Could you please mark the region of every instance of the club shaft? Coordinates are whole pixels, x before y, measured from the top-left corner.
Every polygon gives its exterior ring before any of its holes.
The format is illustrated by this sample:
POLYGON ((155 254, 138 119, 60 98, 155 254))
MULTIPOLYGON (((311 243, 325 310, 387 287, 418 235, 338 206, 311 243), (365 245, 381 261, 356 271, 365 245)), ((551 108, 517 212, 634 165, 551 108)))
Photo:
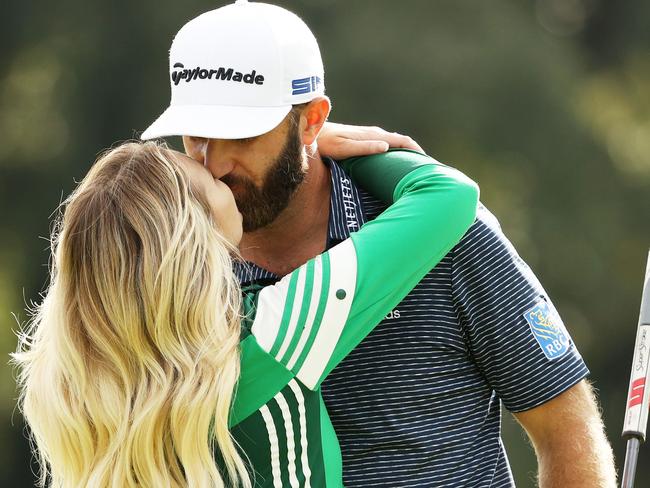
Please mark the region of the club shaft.
POLYGON ((627 444, 625 462, 621 484, 621 488, 634 488, 634 482, 640 442, 639 438, 633 437, 627 440, 627 444))
POLYGON ((650 253, 649 253, 645 276, 636 338, 627 401, 623 432, 623 437, 629 439, 635 437, 641 442, 645 441, 649 407, 650 407, 650 253))
POLYGON ((646 267, 635 347, 627 401, 623 432, 623 437, 627 440, 625 461, 621 483, 621 488, 633 488, 640 444, 646 440, 646 431, 650 401, 650 253, 649 251, 646 267))

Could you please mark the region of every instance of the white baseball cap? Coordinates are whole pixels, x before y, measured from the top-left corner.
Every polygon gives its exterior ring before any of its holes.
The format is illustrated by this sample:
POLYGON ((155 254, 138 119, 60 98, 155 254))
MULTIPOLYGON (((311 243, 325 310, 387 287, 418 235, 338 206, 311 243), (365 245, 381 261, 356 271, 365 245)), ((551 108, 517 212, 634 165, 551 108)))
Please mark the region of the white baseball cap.
POLYGON ((307 25, 296 15, 280 7, 268 4, 238 0, 233 4, 204 13, 184 25, 173 40, 169 57, 171 92, 170 106, 140 135, 143 140, 165 136, 178 135, 226 139, 235 139, 252 137, 268 132, 280 124, 293 105, 304 103, 324 94, 324 70, 317 41, 307 25))

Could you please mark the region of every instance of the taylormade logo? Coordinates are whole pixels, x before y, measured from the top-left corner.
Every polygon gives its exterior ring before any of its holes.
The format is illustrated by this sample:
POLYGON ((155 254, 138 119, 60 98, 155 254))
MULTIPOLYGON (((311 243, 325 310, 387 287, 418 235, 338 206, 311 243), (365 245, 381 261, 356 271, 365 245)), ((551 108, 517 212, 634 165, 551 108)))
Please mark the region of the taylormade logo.
POLYGON ((232 68, 219 67, 218 69, 205 69, 200 67, 190 68, 185 68, 182 63, 176 63, 173 65, 174 71, 170 74, 174 84, 177 85, 183 80, 188 82, 199 79, 209 79, 238 82, 249 84, 263 85, 264 81, 264 76, 256 73, 256 70, 246 74, 236 71, 232 68))

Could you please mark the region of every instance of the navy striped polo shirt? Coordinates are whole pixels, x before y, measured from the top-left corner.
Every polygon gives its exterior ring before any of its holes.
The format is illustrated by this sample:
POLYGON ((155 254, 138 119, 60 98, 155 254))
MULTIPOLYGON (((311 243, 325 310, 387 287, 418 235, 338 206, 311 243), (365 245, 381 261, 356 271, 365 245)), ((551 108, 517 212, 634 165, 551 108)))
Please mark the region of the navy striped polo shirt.
MULTIPOLYGON (((321 389, 342 449, 345 487, 513 487, 514 483, 500 434, 501 403, 512 412, 528 410, 553 398, 583 379, 589 372, 554 307, 538 280, 504 235, 495 217, 481 205, 475 222, 461 241, 327 378, 321 389)), ((385 205, 354 185, 337 164, 328 160, 332 179, 328 248, 341 241, 384 210, 385 205)), ((241 283, 278 281, 277 276, 252 264, 235 266, 241 283)))

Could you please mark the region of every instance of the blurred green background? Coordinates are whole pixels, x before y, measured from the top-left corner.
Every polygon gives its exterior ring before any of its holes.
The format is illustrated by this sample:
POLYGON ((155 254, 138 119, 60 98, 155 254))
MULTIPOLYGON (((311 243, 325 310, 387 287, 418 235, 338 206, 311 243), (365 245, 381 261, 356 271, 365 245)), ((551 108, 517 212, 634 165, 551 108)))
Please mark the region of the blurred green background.
MULTIPOLYGON (((332 120, 374 125, 412 135, 433 157, 459 167, 481 183, 482 199, 500 219, 503 228, 550 293, 592 371, 592 380, 599 392, 608 434, 621 468, 625 446, 620 437, 650 231, 650 3, 646 0, 398 0, 284 0, 276 2, 302 15, 318 37, 326 67, 326 86, 333 103, 332 120)), ((25 321, 24 307, 39 298, 47 276, 49 216, 83 176, 101 149, 135 136, 149 124, 169 102, 167 54, 173 35, 188 19, 226 2, 189 1, 104 1, 61 0, 57 2, 11 0, 3 5, 3 26, 0 32, 0 212, 0 347, 5 361, 15 348, 17 323, 25 321)), ((0 487, 33 486, 33 469, 21 417, 15 406, 14 374, 4 360, 0 375, 0 487)), ((504 415, 504 439, 519 487, 534 486, 535 461, 531 448, 509 414, 504 415)), ((637 487, 650 484, 650 445, 641 449, 637 487)))

